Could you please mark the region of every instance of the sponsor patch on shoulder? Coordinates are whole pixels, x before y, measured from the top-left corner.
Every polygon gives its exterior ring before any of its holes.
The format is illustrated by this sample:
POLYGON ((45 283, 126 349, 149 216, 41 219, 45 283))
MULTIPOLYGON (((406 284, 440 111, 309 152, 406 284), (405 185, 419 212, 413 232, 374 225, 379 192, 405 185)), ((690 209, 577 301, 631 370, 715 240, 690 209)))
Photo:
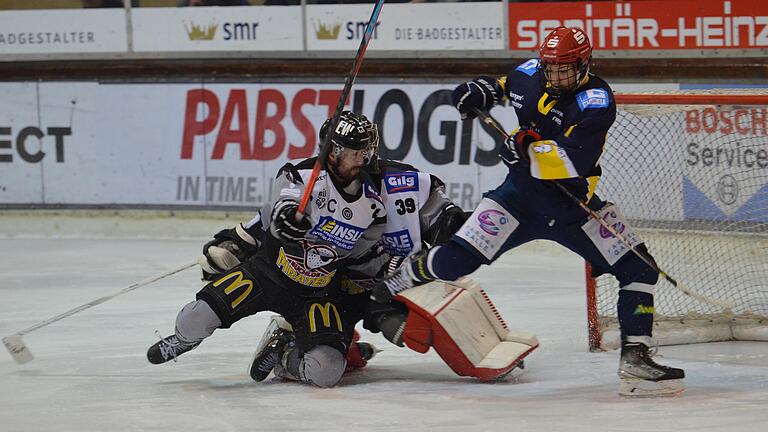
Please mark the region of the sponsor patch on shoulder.
POLYGON ((604 108, 609 106, 609 96, 607 90, 597 88, 595 89, 589 89, 577 94, 576 98, 581 112, 588 108, 604 108))
POLYGON ((385 174, 384 179, 385 187, 388 193, 390 194, 409 191, 416 191, 419 189, 418 178, 418 173, 414 172, 407 172, 405 173, 393 173, 385 174))
POLYGON ((518 66, 515 70, 522 72, 528 75, 528 76, 532 76, 538 69, 539 65, 539 59, 531 59, 518 66))

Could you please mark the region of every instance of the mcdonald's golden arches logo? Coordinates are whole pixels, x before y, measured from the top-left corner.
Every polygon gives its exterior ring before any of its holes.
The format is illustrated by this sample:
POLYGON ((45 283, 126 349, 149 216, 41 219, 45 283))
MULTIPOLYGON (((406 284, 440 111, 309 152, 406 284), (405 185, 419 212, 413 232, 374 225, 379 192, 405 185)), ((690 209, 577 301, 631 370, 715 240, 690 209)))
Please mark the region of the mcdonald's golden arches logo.
POLYGON ((253 288, 253 281, 246 279, 244 279, 242 271, 238 271, 227 274, 213 283, 213 286, 217 287, 229 280, 234 279, 224 290, 224 293, 228 295, 234 291, 244 286, 247 287, 244 292, 233 301, 231 305, 232 309, 235 309, 251 292, 253 288))
POLYGON ((331 328, 331 311, 332 309, 336 323, 337 329, 343 332, 341 318, 339 312, 335 305, 327 301, 324 305, 318 303, 314 303, 309 307, 308 314, 310 328, 310 332, 313 333, 317 331, 315 311, 317 308, 320 312, 323 326, 327 328, 331 328))

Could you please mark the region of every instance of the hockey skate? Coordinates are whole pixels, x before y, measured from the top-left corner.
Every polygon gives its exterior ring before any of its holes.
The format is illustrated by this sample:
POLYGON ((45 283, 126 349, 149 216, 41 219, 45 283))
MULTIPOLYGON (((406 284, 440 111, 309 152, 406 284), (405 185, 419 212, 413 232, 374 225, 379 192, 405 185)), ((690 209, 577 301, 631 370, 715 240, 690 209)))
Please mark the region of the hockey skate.
POLYGON ((625 397, 656 397, 677 396, 684 391, 683 379, 685 375, 683 370, 657 364, 652 358, 652 354, 648 346, 640 342, 623 342, 618 373, 621 380, 619 394, 625 397))
POLYGON ((366 342, 355 342, 362 358, 366 361, 371 360, 377 353, 381 351, 376 348, 373 344, 366 342))
POLYGON ((185 344, 179 341, 175 334, 162 339, 150 347, 147 352, 147 357, 150 363, 155 364, 161 364, 170 360, 177 361, 178 356, 195 348, 199 345, 199 343, 185 344))
POLYGON ((274 316, 261 339, 257 348, 255 356, 249 370, 249 374, 255 381, 260 382, 266 379, 267 377, 280 362, 284 353, 294 341, 294 338, 291 326, 281 316, 274 316))

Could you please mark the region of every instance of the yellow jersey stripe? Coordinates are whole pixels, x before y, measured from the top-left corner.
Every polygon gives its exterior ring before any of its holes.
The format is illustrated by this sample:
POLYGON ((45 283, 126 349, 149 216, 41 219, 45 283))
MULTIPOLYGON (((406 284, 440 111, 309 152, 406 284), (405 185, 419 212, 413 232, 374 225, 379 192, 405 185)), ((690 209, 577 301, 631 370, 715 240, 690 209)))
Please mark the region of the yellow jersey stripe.
POLYGON ((573 129, 578 125, 574 124, 568 128, 564 134, 565 137, 569 137, 573 131, 573 129))
POLYGON ((547 180, 561 179, 578 177, 576 170, 564 149, 560 148, 554 140, 543 140, 532 143, 527 150, 531 165, 531 175, 536 178, 547 180))
POLYGON ((589 202, 594 194, 598 183, 600 178, 599 176, 591 176, 586 178, 588 185, 587 197, 586 202, 589 202))

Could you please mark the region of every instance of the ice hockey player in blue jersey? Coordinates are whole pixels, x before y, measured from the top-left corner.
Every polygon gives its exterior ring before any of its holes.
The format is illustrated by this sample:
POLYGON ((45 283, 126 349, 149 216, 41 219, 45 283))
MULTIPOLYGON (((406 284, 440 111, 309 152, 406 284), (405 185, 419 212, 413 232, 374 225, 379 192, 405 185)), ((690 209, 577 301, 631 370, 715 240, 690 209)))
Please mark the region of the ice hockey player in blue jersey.
POLYGON ((500 157, 508 168, 508 175, 500 186, 486 194, 469 219, 447 244, 435 247, 416 257, 377 286, 374 293, 377 299, 385 300, 406 289, 436 279, 452 281, 473 272, 482 264, 490 264, 506 251, 535 239, 552 240, 575 252, 590 262, 596 274, 610 273, 618 279, 620 287, 617 311, 622 334, 622 345, 619 370, 621 381, 619 392, 626 396, 678 395, 683 389, 684 370, 658 365, 651 357, 650 351, 653 321, 654 291, 659 275, 602 227, 552 182, 558 182, 599 214, 610 226, 623 227, 623 235, 643 251, 647 250, 615 205, 599 198, 594 191, 602 173, 599 163, 608 131, 615 119, 616 108, 612 92, 607 83, 589 71, 592 49, 588 37, 581 29, 558 27, 547 36, 540 47, 539 58, 526 61, 504 77, 481 76, 460 85, 453 91, 453 102, 463 119, 475 118, 474 109, 487 111, 506 102, 513 107, 519 120, 519 127, 500 151, 500 157))

